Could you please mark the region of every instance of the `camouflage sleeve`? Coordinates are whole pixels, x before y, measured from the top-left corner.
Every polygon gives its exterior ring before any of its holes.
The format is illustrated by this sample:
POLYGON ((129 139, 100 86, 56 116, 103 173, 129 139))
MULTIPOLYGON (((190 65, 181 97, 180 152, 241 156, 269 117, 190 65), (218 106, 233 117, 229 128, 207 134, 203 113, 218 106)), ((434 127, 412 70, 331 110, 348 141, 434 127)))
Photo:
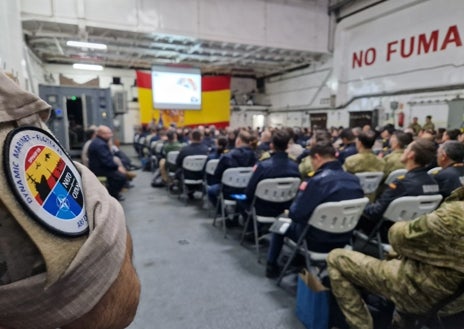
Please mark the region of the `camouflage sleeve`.
POLYGON ((353 173, 354 172, 353 163, 352 159, 349 159, 349 157, 345 159, 345 161, 343 165, 343 169, 347 172, 353 173))
POLYGON ((443 204, 439 209, 429 214, 423 215, 412 221, 403 222, 399 222, 393 225, 389 232, 389 240, 394 250, 401 255, 423 262, 437 266, 443 266, 448 267, 449 264, 459 262, 464 256, 464 242, 462 238, 464 235, 464 221, 462 218, 463 207, 462 202, 448 202, 443 204))

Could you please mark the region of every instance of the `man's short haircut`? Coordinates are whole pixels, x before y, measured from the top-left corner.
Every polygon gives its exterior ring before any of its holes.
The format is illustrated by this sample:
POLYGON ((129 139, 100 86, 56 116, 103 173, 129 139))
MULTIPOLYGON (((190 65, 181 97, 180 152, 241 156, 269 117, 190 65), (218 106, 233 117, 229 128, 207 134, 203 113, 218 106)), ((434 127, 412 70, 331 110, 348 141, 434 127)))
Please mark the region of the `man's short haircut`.
POLYGON ((431 115, 427 115, 426 118, 428 119, 432 119, 432 116, 431 115))
POLYGON ((363 147, 367 149, 371 149, 373 146, 375 142, 376 138, 376 133, 371 130, 372 131, 362 132, 360 133, 357 138, 363 146, 363 147))
POLYGON ((290 138, 290 136, 286 130, 277 130, 273 132, 271 141, 274 147, 275 151, 284 151, 287 149, 290 138))
POLYGON ((252 138, 251 134, 249 133, 245 130, 241 130, 238 135, 238 137, 243 143, 248 144, 251 142, 252 138))
POLYGON ((423 138, 419 138, 414 141, 411 145, 411 151, 414 151, 415 155, 414 160, 418 165, 424 166, 428 165, 434 158, 436 154, 436 147, 434 142, 423 138))
POLYGON ((335 159, 336 154, 336 150, 335 149, 330 141, 320 141, 313 145, 312 146, 310 152, 310 156, 312 157, 316 154, 320 155, 322 157, 328 157, 333 158, 335 159))
POLYGON ((177 135, 177 133, 175 131, 171 130, 169 130, 166 135, 167 135, 167 137, 168 141, 173 142, 171 141, 175 141, 174 140, 177 135))
POLYGON ((291 140, 295 141, 296 137, 296 135, 294 129, 290 127, 286 127, 282 129, 286 130, 290 137, 290 141, 291 140))
POLYGON ((339 137, 343 139, 344 138, 348 140, 349 141, 353 141, 355 138, 355 134, 354 136, 353 132, 351 128, 346 128, 342 130, 339 136, 339 137))
POLYGON ((461 134, 461 133, 460 129, 449 129, 451 130, 446 130, 446 132, 448 136, 450 139, 451 140, 457 140, 459 135, 461 134))
POLYGON ((461 143, 457 141, 451 140, 453 141, 446 141, 446 142, 442 144, 442 150, 445 152, 449 159, 455 162, 462 163, 464 160, 464 144, 461 143))
POLYGON ((382 128, 382 132, 384 131, 388 131, 388 132, 391 136, 395 131, 396 130, 394 125, 390 123, 391 124, 387 124, 382 128))
POLYGON ((200 130, 198 129, 194 129, 191 134, 191 137, 193 141, 201 141, 202 137, 202 134, 200 130))
POLYGON ((398 130, 397 130, 392 134, 395 136, 396 136, 399 146, 403 149, 413 141, 413 136, 412 138, 411 134, 398 130))
POLYGON ((329 131, 321 129, 319 129, 314 132, 314 137, 313 135, 314 140, 316 143, 322 141, 331 141, 332 136, 331 135, 329 131))

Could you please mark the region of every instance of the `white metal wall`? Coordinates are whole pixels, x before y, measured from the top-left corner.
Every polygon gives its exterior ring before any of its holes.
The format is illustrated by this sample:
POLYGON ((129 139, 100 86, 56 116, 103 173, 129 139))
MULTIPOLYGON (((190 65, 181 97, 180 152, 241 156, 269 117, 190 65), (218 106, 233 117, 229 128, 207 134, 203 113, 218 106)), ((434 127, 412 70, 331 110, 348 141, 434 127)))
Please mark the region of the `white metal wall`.
POLYGON ((23 52, 22 35, 19 3, 15 0, 1 0, 0 5, 0 69, 16 78, 20 85, 26 88, 28 84, 25 80, 26 74, 25 69, 25 65, 23 65, 23 52))

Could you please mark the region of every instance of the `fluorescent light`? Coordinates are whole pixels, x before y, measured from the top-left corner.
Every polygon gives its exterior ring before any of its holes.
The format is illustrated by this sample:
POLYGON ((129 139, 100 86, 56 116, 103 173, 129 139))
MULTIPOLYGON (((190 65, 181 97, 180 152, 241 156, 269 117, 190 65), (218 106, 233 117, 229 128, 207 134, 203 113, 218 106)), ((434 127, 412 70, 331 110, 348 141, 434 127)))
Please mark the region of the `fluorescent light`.
POLYGON ((86 48, 95 49, 105 50, 107 49, 107 45, 99 43, 94 43, 75 41, 68 41, 66 42, 67 46, 74 47, 86 48))
POLYGON ((103 70, 103 66, 99 65, 87 64, 80 63, 77 63, 73 64, 73 66, 74 69, 90 70, 101 71, 103 70))

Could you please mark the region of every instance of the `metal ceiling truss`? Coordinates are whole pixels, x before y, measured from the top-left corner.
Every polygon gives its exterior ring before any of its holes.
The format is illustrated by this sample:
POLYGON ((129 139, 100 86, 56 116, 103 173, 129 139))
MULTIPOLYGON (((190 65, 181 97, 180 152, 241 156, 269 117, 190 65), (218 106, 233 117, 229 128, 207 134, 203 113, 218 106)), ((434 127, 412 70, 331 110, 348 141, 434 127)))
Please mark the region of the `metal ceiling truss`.
POLYGON ((110 67, 129 69, 149 69, 154 65, 176 64, 192 66, 201 68, 204 74, 228 74, 260 78, 272 75, 280 74, 298 67, 306 67, 321 59, 323 54, 303 51, 219 41, 202 40, 183 36, 125 31, 86 26, 34 20, 24 20, 23 27, 26 42, 32 51, 45 63, 53 63, 68 64, 77 62, 98 64, 110 67), (65 42, 69 40, 78 40, 107 44, 108 50, 93 50, 68 47, 65 42))

